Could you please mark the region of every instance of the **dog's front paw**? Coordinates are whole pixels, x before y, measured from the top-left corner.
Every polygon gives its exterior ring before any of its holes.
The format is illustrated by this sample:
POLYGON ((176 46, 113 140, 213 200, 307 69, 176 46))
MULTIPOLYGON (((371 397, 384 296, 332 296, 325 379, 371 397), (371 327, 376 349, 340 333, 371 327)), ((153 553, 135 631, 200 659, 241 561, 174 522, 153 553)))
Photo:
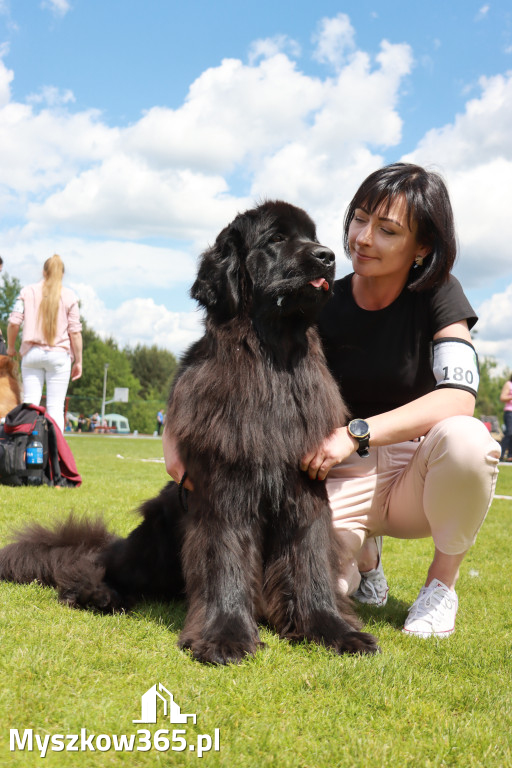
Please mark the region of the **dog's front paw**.
POLYGON ((195 659, 203 663, 219 665, 225 665, 233 663, 239 663, 248 657, 253 656, 260 647, 264 647, 264 644, 260 642, 242 642, 231 640, 226 640, 190 642, 180 640, 180 647, 189 649, 195 659))
POLYGON ((340 616, 331 611, 316 611, 310 618, 305 628, 297 627, 294 633, 287 632, 285 636, 292 640, 297 640, 303 638, 316 642, 334 650, 340 654, 348 653, 373 654, 380 652, 376 638, 371 634, 359 631, 347 619, 340 616))
POLYGON ((253 656, 261 645, 257 625, 251 617, 241 616, 220 612, 210 620, 207 626, 189 614, 184 628, 180 636, 179 643, 180 647, 190 649, 194 657, 201 662, 220 665, 240 662, 248 656, 253 656))

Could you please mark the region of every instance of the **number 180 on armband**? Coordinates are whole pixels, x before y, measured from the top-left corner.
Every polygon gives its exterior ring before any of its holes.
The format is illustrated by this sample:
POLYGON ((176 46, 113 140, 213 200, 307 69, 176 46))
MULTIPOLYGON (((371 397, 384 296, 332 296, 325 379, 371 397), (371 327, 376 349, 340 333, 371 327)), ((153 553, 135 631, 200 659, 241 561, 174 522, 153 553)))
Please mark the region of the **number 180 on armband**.
POLYGON ((464 340, 455 338, 443 338, 433 342, 433 371, 436 381, 436 388, 447 387, 462 389, 470 392, 476 396, 479 384, 479 369, 477 353, 471 343, 464 340))

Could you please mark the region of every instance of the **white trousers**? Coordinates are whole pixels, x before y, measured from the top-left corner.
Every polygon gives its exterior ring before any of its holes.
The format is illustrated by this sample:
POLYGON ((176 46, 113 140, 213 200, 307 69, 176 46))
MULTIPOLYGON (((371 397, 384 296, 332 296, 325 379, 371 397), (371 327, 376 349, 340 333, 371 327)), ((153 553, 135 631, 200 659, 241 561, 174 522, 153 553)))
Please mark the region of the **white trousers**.
POLYGON ((477 419, 466 416, 455 416, 439 422, 420 442, 408 442, 370 449, 370 458, 360 458, 356 453, 332 469, 327 478, 326 485, 336 530, 352 557, 344 578, 350 586, 359 581, 357 555, 366 537, 381 535, 404 539, 432 537, 435 545, 443 554, 456 555, 465 553, 474 542, 492 501, 497 477, 500 447, 491 437, 485 425, 477 419))
POLYGON ((42 397, 44 384, 46 380, 46 407, 47 411, 57 424, 63 433, 64 429, 64 405, 71 372, 71 357, 65 350, 56 348, 45 350, 37 346, 32 346, 22 359, 21 367, 24 395, 24 402, 39 405, 42 397))

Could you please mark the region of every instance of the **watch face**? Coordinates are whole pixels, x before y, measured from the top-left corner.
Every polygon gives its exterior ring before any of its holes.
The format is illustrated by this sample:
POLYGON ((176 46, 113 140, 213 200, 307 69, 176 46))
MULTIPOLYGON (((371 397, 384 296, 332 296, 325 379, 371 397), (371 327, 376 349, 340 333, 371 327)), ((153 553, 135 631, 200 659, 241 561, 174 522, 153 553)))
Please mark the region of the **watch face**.
POLYGON ((352 435, 357 438, 361 438, 366 436, 369 432, 369 425, 365 420, 361 419, 355 419, 350 422, 349 426, 349 430, 352 435))

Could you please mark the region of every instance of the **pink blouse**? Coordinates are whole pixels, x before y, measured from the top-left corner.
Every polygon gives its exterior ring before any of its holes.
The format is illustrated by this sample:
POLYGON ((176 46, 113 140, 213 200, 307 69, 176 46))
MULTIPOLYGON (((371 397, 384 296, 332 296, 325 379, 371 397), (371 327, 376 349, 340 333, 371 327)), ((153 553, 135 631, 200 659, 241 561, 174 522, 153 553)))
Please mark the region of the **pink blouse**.
MULTIPOLYGON (((504 407, 504 411, 512 411, 512 400, 508 400, 505 404, 504 407)), ((509 386, 509 397, 512 393, 512 382, 508 382, 509 386)))
POLYGON ((55 341, 51 348, 47 343, 39 319, 39 307, 42 300, 42 292, 44 281, 30 285, 22 289, 15 303, 14 308, 9 318, 9 322, 13 325, 23 325, 22 343, 19 351, 22 357, 32 346, 36 345, 48 350, 58 348, 65 349, 73 358, 69 334, 81 332, 82 326, 80 320, 78 299, 75 293, 69 288, 62 286, 57 318, 55 341))

